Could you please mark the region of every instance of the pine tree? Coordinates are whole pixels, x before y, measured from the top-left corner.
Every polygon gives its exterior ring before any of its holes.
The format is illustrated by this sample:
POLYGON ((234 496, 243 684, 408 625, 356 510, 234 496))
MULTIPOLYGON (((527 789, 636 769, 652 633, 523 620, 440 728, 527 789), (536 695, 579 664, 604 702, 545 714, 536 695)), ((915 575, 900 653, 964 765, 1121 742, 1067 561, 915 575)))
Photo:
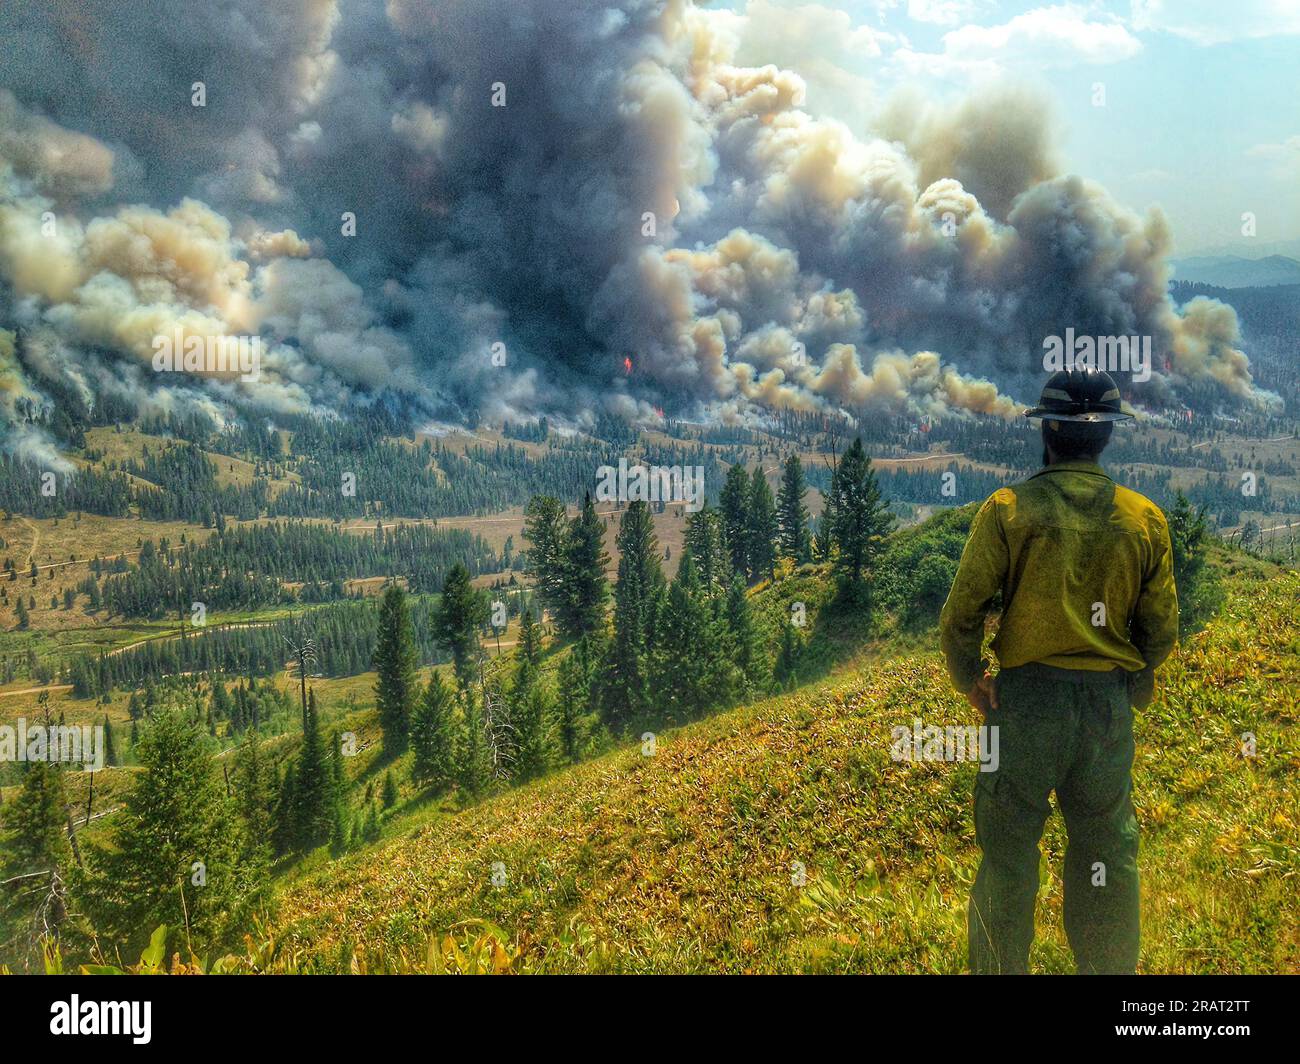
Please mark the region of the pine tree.
POLYGON ((590 653, 584 641, 580 641, 573 651, 562 659, 558 668, 557 725, 560 753, 566 763, 574 764, 580 759, 582 747, 585 739, 583 723, 590 712, 590 675, 583 663, 590 653))
POLYGON ((28 763, 19 794, 0 811, 0 880, 13 880, 0 894, 4 922, 15 927, 21 922, 27 925, 24 952, 35 958, 41 939, 47 928, 57 935, 67 914, 66 881, 69 871, 71 852, 66 832, 66 799, 62 771, 44 759, 28 763))
POLYGON ((105 764, 109 766, 118 766, 120 762, 117 753, 113 726, 106 713, 103 725, 104 738, 105 764))
POLYGON ((372 803, 368 808, 362 833, 364 840, 370 842, 377 841, 381 835, 381 827, 376 806, 372 803))
POLYGON ((867 579, 894 520, 882 498, 874 474, 859 437, 845 453, 833 475, 832 490, 834 516, 830 530, 833 550, 832 566, 840 593, 849 603, 866 604, 869 600, 867 579))
POLYGON ((811 559, 811 543, 808 528, 809 513, 804 501, 807 489, 803 468, 797 453, 792 453, 784 462, 782 480, 777 503, 780 554, 802 564, 811 559))
POLYGON ((488 605, 482 594, 473 588, 468 571, 463 564, 457 562, 448 573, 433 621, 433 640, 452 654, 455 674, 462 690, 473 684, 480 650, 479 630, 486 621, 488 614, 488 605))
POLYGON ((232 721, 232 704, 225 685, 220 678, 214 678, 212 685, 212 696, 211 705, 213 715, 219 720, 232 721))
POLYGON ((377 673, 375 692, 385 751, 389 756, 396 756, 406 749, 411 711, 418 693, 417 665, 418 661, 410 615, 404 591, 398 585, 391 585, 385 592, 379 614, 378 634, 372 662, 377 673))
POLYGON ((750 570, 748 553, 749 545, 748 529, 751 482, 742 465, 736 464, 729 467, 720 496, 719 504, 721 513, 724 544, 729 552, 733 571, 747 578, 750 570))
POLYGON ((458 784, 465 794, 472 797, 480 795, 490 784, 492 772, 484 719, 476 697, 472 689, 462 689, 461 695, 463 724, 461 730, 457 763, 458 784))
POLYGON ((296 847, 309 850, 329 842, 333 834, 337 811, 338 794, 325 740, 321 732, 315 692, 310 691, 307 720, 302 746, 295 768, 295 786, 290 813, 293 819, 292 835, 296 847))
POLYGON ((398 791, 391 769, 385 773, 381 793, 381 804, 384 809, 390 809, 395 805, 398 799, 398 791))
POLYGON ((725 592, 731 581, 732 570, 729 553, 725 550, 721 514, 706 503, 703 508, 687 517, 684 548, 691 556, 702 586, 706 594, 710 596, 725 592))
POLYGON ((795 686, 798 681, 800 660, 802 655, 803 643, 793 624, 787 623, 783 626, 780 647, 774 671, 774 677, 779 686, 787 690, 795 686))
POLYGON ((758 632, 754 622, 745 583, 736 576, 729 591, 726 603, 726 625, 729 645, 728 652, 738 671, 739 679, 735 696, 740 697, 767 690, 769 661, 765 660, 758 632))
POLYGON ((1205 551, 1210 532, 1206 506, 1194 509, 1182 491, 1177 491, 1174 508, 1166 513, 1172 551, 1173 569, 1179 607, 1180 633, 1185 636, 1196 630, 1211 616, 1218 611, 1224 596, 1217 573, 1206 565, 1205 551))
POLYGON ((622 516, 617 542, 620 557, 615 591, 614 632, 610 648, 606 682, 601 700, 602 710, 609 723, 622 726, 647 710, 649 703, 648 657, 652 648, 655 610, 664 585, 656 537, 647 503, 639 500, 631 503, 622 516))
POLYGON ((684 556, 676 578, 667 595, 654 652, 658 682, 655 689, 656 706, 681 718, 696 715, 710 704, 710 647, 717 645, 716 633, 710 632, 709 615, 690 554, 684 556))
POLYGON ((776 555, 777 519, 773 497, 760 464, 753 472, 750 490, 747 525, 749 576, 753 582, 772 577, 776 555))
POLYGON ((437 792, 447 789, 455 778, 456 736, 453 694, 435 670, 411 719, 411 744, 413 748, 413 774, 416 780, 429 786, 437 792))
POLYGON ((608 588, 605 573, 610 558, 603 548, 604 524, 596 512, 590 493, 586 493, 581 511, 569 526, 564 567, 564 588, 563 603, 557 618, 561 630, 569 637, 578 638, 604 624, 608 588))
POLYGON ((557 617, 568 607, 567 570, 569 555, 569 526, 563 504, 552 496, 536 496, 531 499, 525 511, 524 537, 528 543, 528 571, 534 578, 536 588, 545 608, 557 617))
POLYGON ((296 768, 291 762, 286 768, 283 776, 280 780, 275 808, 275 826, 273 836, 274 847, 277 854, 288 853, 295 849, 297 844, 298 819, 296 813, 296 768))
POLYGON ((531 609, 526 608, 521 611, 519 634, 515 657, 517 665, 516 674, 516 687, 526 681, 530 686, 536 679, 540 665, 542 649, 542 638, 541 627, 534 619, 531 609))
POLYGON ((343 765, 344 757, 342 735, 336 731, 330 741, 331 758, 330 771, 333 792, 331 806, 333 817, 330 842, 333 848, 340 851, 346 849, 349 839, 349 830, 350 820, 347 807, 347 780, 343 765))
POLYGON ((514 769, 517 779, 530 779, 545 771, 547 760, 546 728, 548 712, 547 700, 541 686, 539 669, 541 649, 540 626, 534 623, 530 611, 525 610, 522 616, 516 657, 517 665, 510 699, 512 724, 515 732, 516 758, 514 769))
POLYGON ((21 595, 16 596, 16 614, 19 630, 27 630, 30 626, 30 618, 27 606, 24 603, 21 595))
POLYGON ((156 927, 166 924, 168 950, 193 950, 200 954, 230 941, 247 924, 251 908, 262 898, 266 877, 245 862, 241 823, 214 775, 201 730, 189 714, 174 707, 158 708, 143 731, 137 752, 143 771, 135 773, 122 810, 114 818, 108 847, 90 849, 88 890, 97 930, 126 954, 136 952, 156 927))
POLYGON ((259 744, 254 734, 250 730, 241 744, 235 758, 233 775, 236 807, 244 828, 246 860, 263 865, 270 861, 270 844, 274 831, 273 807, 275 798, 274 781, 270 768, 262 757, 259 744))

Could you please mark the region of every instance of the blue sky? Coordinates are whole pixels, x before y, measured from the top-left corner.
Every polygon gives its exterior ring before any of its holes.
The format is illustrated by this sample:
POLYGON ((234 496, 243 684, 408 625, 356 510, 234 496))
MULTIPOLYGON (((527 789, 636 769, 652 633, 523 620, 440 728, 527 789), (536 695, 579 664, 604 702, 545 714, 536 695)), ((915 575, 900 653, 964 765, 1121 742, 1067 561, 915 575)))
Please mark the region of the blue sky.
POLYGON ((967 0, 827 0, 819 5, 791 0, 724 0, 707 6, 731 9, 749 20, 752 30, 746 62, 772 61, 806 74, 809 106, 863 129, 876 109, 904 88, 935 101, 957 100, 994 82, 1010 80, 1047 101, 1062 168, 1102 181, 1121 202, 1140 210, 1158 204, 1171 220, 1178 255, 1214 248, 1254 256, 1276 250, 1300 253, 1300 0, 1115 0, 1111 2, 1042 4, 967 0), (1255 236, 1242 235, 1242 214, 1255 215, 1255 236))

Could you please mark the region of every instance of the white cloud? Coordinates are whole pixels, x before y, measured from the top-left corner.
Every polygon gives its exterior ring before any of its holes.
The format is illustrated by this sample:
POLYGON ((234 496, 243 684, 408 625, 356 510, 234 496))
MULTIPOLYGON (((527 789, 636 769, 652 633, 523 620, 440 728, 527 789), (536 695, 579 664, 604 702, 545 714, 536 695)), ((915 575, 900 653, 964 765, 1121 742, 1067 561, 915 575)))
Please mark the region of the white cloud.
POLYGON ((1011 70, 1038 70, 1086 64, 1106 64, 1127 60, 1142 51, 1142 43, 1117 20, 1101 16, 1073 4, 1036 8, 995 27, 969 24, 943 34, 941 52, 929 53, 900 48, 892 57, 908 74, 933 74, 943 76, 992 76, 1011 70))
POLYGON ((1168 32, 1203 45, 1211 45, 1238 39, 1300 34, 1300 5, 1294 0, 1234 0, 1230 5, 1223 0, 1131 0, 1131 24, 1135 30, 1168 32))
POLYGON ((1177 180, 1176 175, 1165 169, 1157 167, 1141 171, 1130 175, 1130 180, 1143 184, 1158 183, 1164 184, 1177 180))
POLYGON ((1031 10, 999 26, 987 27, 968 25, 943 35, 945 53, 959 60, 1031 61, 1046 66, 1061 66, 1079 63, 1111 63, 1129 58, 1141 51, 1141 43, 1119 22, 1092 20, 1084 9, 1070 4, 1031 10))
POLYGON ((1284 141, 1276 143, 1261 143, 1249 148, 1246 153, 1248 158, 1260 160, 1269 168, 1271 177, 1293 181, 1300 177, 1300 135, 1292 135, 1284 141))
POLYGON ((973 17, 981 5, 979 0, 908 0, 908 17, 916 21, 941 25, 954 25, 973 17))

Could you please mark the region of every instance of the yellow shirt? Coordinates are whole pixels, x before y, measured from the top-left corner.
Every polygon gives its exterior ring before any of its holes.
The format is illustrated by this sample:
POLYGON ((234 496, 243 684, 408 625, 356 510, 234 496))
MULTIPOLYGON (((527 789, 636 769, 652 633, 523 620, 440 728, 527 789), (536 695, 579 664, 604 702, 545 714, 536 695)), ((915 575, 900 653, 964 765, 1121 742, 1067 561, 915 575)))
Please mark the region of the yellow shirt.
POLYGON ((1114 483, 1093 460, 1070 460, 1047 466, 1022 483, 997 490, 978 510, 940 621, 942 647, 955 688, 964 694, 984 672, 981 654, 985 615, 997 591, 1002 591, 1002 616, 992 647, 1003 669, 1036 662, 1061 668, 1094 671, 1155 669, 1171 652, 1177 641, 1178 613, 1168 526, 1162 511, 1144 496, 1114 483))

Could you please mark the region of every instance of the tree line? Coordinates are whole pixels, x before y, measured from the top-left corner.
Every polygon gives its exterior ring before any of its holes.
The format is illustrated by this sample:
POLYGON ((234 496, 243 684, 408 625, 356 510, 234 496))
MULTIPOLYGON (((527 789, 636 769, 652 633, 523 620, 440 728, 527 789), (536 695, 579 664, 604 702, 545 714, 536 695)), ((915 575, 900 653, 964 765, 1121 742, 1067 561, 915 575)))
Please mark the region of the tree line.
POLYGON ((144 540, 136 567, 105 579, 101 595, 111 612, 130 617, 160 617, 181 607, 188 613, 192 602, 203 602, 208 609, 249 609, 295 601, 316 602, 344 597, 344 581, 371 576, 402 577, 415 592, 436 592, 453 562, 462 562, 473 574, 498 571, 500 561, 481 536, 459 529, 441 529, 428 525, 400 525, 386 529, 379 523, 371 534, 350 533, 326 526, 295 522, 227 527, 222 521, 206 540, 183 542, 174 548, 165 538, 155 547, 152 540, 144 540), (302 584, 297 590, 285 585, 302 584))
POLYGON ((554 496, 536 496, 526 508, 527 558, 535 593, 559 640, 567 644, 552 683, 542 678, 543 628, 531 608, 524 610, 512 669, 489 668, 480 644, 490 605, 459 564, 451 570, 432 618, 434 642, 452 658, 451 683, 436 674, 422 690, 417 683, 416 631, 403 589, 390 586, 381 605, 375 654, 376 700, 387 753, 394 757, 413 747, 417 776, 436 790, 457 786, 476 794, 494 779, 527 779, 555 764, 575 761, 600 734, 612 735, 684 720, 773 688, 790 677, 794 666, 793 626, 772 634, 756 619, 748 588, 774 576, 778 565, 828 561, 841 607, 869 614, 875 569, 893 521, 859 439, 837 464, 818 535, 813 536, 805 499, 807 487, 797 455, 785 459, 779 495, 774 499, 762 470, 728 469, 717 508, 708 504, 688 516, 685 542, 676 577, 668 580, 648 503, 635 500, 622 513, 616 538, 617 576, 610 586, 603 525, 589 494, 572 517, 554 496))
MULTIPOLYGON (((317 645, 314 672, 329 677, 357 675, 370 669, 380 605, 374 598, 338 602, 311 608, 300 617, 246 622, 208 629, 194 627, 174 636, 152 639, 118 651, 72 658, 65 675, 78 697, 95 697, 116 688, 136 688, 168 676, 197 673, 251 677, 272 675, 283 670, 289 657, 289 642, 303 623, 308 623, 317 645)), ((430 635, 435 604, 432 596, 413 596, 410 607, 421 623, 414 647, 422 664, 447 660, 430 635)))

